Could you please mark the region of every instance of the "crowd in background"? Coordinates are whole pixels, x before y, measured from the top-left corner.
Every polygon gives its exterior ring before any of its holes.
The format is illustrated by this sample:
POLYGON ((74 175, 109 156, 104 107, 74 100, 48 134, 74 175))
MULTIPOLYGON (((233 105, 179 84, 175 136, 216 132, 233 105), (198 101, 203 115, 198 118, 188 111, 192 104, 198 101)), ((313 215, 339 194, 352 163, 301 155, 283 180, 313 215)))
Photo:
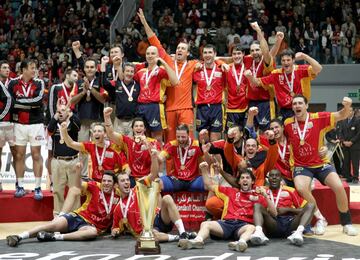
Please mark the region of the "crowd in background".
MULTIPOLYGON (((358 35, 360 28, 360 2, 345 0, 328 1, 282 0, 260 0, 256 1, 240 0, 154 0, 152 12, 146 15, 168 52, 174 53, 178 42, 185 40, 191 44, 191 58, 199 58, 203 47, 208 43, 213 43, 217 48, 219 56, 229 56, 233 46, 238 43, 248 47, 255 36, 248 23, 256 20, 261 26, 270 47, 275 43, 275 35, 278 30, 285 33, 284 48, 288 47, 309 54, 323 64, 344 63, 355 63, 360 61, 360 43, 358 35)), ((109 54, 109 26, 121 2, 112 0, 104 1, 78 0, 74 1, 64 0, 32 1, 7 1, 0 5, 0 59, 7 59, 13 72, 18 73, 20 62, 26 58, 35 58, 38 62, 40 78, 43 78, 47 86, 62 80, 65 69, 70 65, 74 65, 75 60, 71 48, 71 41, 80 40, 84 47, 84 54, 98 58, 109 54)), ((139 19, 135 16, 127 27, 116 30, 116 43, 121 43, 126 57, 132 61, 144 61, 145 51, 149 45, 139 19)))

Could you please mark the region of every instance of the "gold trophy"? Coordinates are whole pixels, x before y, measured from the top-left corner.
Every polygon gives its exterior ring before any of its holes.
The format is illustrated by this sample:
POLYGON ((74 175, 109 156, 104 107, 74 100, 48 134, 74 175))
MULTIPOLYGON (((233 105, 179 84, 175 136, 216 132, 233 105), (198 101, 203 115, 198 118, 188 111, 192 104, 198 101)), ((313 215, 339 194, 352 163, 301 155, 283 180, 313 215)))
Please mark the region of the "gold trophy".
POLYGON ((154 181, 147 185, 137 181, 136 184, 136 188, 138 203, 140 211, 140 215, 143 227, 143 230, 140 236, 137 240, 135 247, 135 254, 142 254, 146 255, 153 254, 160 254, 161 250, 160 248, 159 241, 155 239, 153 231, 153 225, 155 217, 156 210, 158 203, 158 198, 160 191, 160 186, 159 181, 154 181))

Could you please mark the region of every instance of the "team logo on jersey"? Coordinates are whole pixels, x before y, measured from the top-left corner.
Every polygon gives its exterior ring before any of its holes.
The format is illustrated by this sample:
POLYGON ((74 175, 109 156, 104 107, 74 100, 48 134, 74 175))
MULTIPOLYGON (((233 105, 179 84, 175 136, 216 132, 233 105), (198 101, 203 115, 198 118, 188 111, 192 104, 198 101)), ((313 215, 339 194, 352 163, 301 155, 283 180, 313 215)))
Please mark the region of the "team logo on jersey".
POLYGON ((113 158, 114 154, 114 152, 106 151, 105 153, 105 157, 108 158, 113 158))
POLYGON ((259 196, 255 195, 250 195, 249 198, 250 201, 258 201, 259 200, 259 196))
POLYGON ((282 86, 284 83, 284 75, 280 74, 279 75, 279 82, 282 86))
POLYGON ((188 157, 191 157, 195 155, 196 150, 194 149, 189 149, 188 152, 188 157))

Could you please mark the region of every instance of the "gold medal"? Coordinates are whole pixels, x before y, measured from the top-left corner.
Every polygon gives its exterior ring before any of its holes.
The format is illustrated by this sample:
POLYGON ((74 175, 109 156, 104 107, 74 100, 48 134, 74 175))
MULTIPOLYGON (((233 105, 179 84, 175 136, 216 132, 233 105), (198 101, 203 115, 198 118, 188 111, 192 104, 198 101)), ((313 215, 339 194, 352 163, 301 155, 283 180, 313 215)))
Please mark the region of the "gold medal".
POLYGON ((89 102, 91 101, 91 98, 89 94, 86 98, 86 101, 89 102))
POLYGON ((64 144, 64 140, 62 139, 60 139, 59 143, 62 144, 64 144))
POLYGON ((128 101, 131 102, 133 101, 133 97, 129 96, 131 97, 128 97, 128 101))
POLYGON ((211 85, 207 85, 206 90, 209 90, 207 91, 211 90, 211 85))
POLYGON ((295 94, 292 90, 290 93, 291 98, 292 97, 296 96, 295 95, 295 94))
POLYGON ((148 88, 148 84, 145 84, 144 88, 147 89, 148 88))
POLYGON ((98 168, 99 171, 102 171, 103 169, 102 165, 99 165, 98 168))
POLYGON ((300 140, 300 145, 304 145, 305 143, 305 141, 304 140, 300 140))
POLYGON ((141 139, 139 136, 136 136, 134 140, 136 144, 137 143, 140 143, 141 139))
POLYGON ((185 170, 185 165, 181 165, 180 169, 183 170, 185 170))
POLYGON ((128 223, 128 219, 127 218, 123 218, 123 224, 127 225, 126 224, 128 223))

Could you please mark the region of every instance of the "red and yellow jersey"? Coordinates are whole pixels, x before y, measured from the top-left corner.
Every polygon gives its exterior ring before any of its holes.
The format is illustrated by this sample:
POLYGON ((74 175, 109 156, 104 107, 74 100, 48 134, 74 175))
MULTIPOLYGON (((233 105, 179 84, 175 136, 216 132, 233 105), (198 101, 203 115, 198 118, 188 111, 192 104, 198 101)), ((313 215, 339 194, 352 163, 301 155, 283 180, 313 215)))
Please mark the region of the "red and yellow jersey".
MULTIPOLYGON (((122 135, 120 142, 122 143, 119 148, 125 152, 129 166, 131 170, 131 176, 138 178, 148 175, 150 173, 151 165, 151 157, 149 152, 147 148, 143 144, 134 142, 134 139, 124 135, 122 135)), ((160 143, 155 139, 147 137, 147 142, 160 151, 161 149, 160 143)))
POLYGON ((245 66, 246 65, 240 64, 231 64, 229 72, 225 72, 227 80, 227 102, 226 111, 234 113, 235 112, 244 112, 248 107, 248 101, 246 97, 246 89, 249 84, 248 79, 244 76, 245 66), (238 87, 234 73, 234 67, 235 65, 235 70, 237 74, 237 78, 242 81, 240 81, 240 85, 238 87), (242 71, 242 66, 244 67, 242 71), (242 74, 240 76, 241 70, 242 74))
POLYGON ((217 197, 224 201, 224 207, 221 219, 228 220, 241 220, 249 223, 253 223, 253 208, 255 203, 261 203, 266 209, 268 205, 266 199, 261 195, 252 190, 253 191, 245 192, 239 190, 239 189, 231 187, 216 186, 215 193, 217 197))
POLYGON ((168 75, 165 69, 161 67, 154 67, 152 72, 146 68, 140 69, 134 76, 134 80, 139 83, 140 87, 140 93, 138 97, 138 103, 164 103, 164 97, 166 86, 170 86, 170 83, 168 79, 168 75), (147 70, 150 78, 148 84, 146 84, 146 74, 147 70), (151 73, 153 75, 150 77, 151 73))
POLYGON ((174 165, 174 170, 172 175, 176 177, 177 179, 181 180, 190 181, 196 178, 199 174, 199 167, 198 169, 199 162, 203 154, 200 148, 198 140, 192 140, 186 156, 185 163, 182 169, 181 165, 180 157, 178 149, 182 149, 182 153, 184 156, 186 152, 184 148, 180 148, 176 139, 168 143, 164 146, 163 151, 159 154, 167 159, 172 158, 174 165))
MULTIPOLYGON (((113 214, 113 220, 112 229, 118 229, 120 233, 130 232, 135 237, 141 233, 143 229, 143 225, 142 225, 138 199, 137 195, 137 191, 136 187, 132 189, 131 196, 130 195, 120 201, 116 207, 113 214), (124 221, 124 217, 121 208, 121 203, 124 210, 129 199, 130 199, 129 206, 126 218, 126 221, 124 221)), ((158 207, 156 211, 157 214, 160 210, 158 207)))
MULTIPOLYGON (((262 87, 266 89, 274 90, 277 101, 280 108, 286 108, 291 109, 292 102, 292 98, 290 88, 288 82, 291 84, 292 80, 292 74, 285 74, 282 68, 281 69, 272 70, 271 74, 265 77, 259 78, 262 87)), ((312 70, 312 66, 308 65, 295 65, 294 69, 293 90, 294 94, 301 94, 305 96, 309 101, 311 96, 311 82, 316 76, 312 70)))
MULTIPOLYGON (((258 78, 266 76, 270 74, 276 67, 275 63, 271 58, 271 62, 268 66, 264 61, 257 62, 259 63, 254 62, 254 60, 251 55, 248 55, 244 57, 243 61, 245 65, 246 69, 247 69, 251 70, 254 74, 254 71, 256 75, 252 75, 257 78, 258 78)), ((268 91, 264 89, 248 84, 248 86, 246 92, 246 96, 248 100, 270 100, 270 95, 268 91)))
MULTIPOLYGON (((204 72, 204 68, 203 68, 193 73, 193 81, 196 86, 197 92, 196 90, 195 102, 197 105, 202 104, 221 104, 223 100, 223 91, 226 85, 226 80, 225 73, 221 70, 221 65, 216 65, 214 62, 214 66, 216 66, 212 81, 211 82, 210 88, 211 89, 207 88, 207 84, 204 72)), ((207 77, 210 79, 212 72, 212 68, 206 68, 207 77)))
MULTIPOLYGON (((111 170, 117 173, 122 170, 123 161, 120 152, 121 152, 120 147, 115 144, 111 142, 107 147, 105 151, 104 159, 102 163, 101 169, 100 170, 96 155, 96 144, 93 142, 82 142, 83 147, 81 152, 85 152, 90 155, 92 170, 90 178, 96 181, 101 182, 104 170, 111 170)), ((99 158, 100 160, 103 153, 103 147, 97 147, 98 151, 99 158)))
MULTIPOLYGON (((166 101, 166 111, 171 111, 185 109, 193 109, 192 100, 192 75, 194 71, 197 60, 190 60, 186 62, 186 66, 180 78, 180 81, 176 87, 167 88, 166 91, 167 98, 166 101)), ((156 36, 156 34, 148 39, 151 45, 157 47, 159 52, 159 56, 164 59, 171 68, 175 71, 175 62, 171 56, 167 54, 165 50, 156 36)), ((177 62, 179 75, 185 63, 183 62, 177 62)))
MULTIPOLYGON (((85 201, 80 208, 74 211, 76 213, 80 216, 87 222, 95 226, 99 233, 104 232, 111 226, 113 213, 115 208, 119 201, 119 191, 114 190, 114 194, 113 203, 109 215, 106 212, 105 206, 103 201, 100 195, 101 193, 101 184, 94 181, 88 182, 82 182, 82 195, 87 196, 85 201)), ((110 206, 111 194, 103 193, 108 206, 110 206)))
MULTIPOLYGON (((304 144, 302 146, 300 143, 300 139, 297 127, 295 121, 294 117, 289 118, 285 120, 284 125, 285 133, 287 137, 290 144, 290 166, 300 166, 316 168, 321 166, 328 162, 327 158, 322 159, 319 154, 319 150, 324 144, 324 139, 326 132, 330 131, 335 125, 334 114, 329 112, 320 112, 318 113, 309 113, 308 127, 305 134, 304 144)), ((301 133, 303 131, 305 122, 298 122, 301 133)))
MULTIPOLYGON (((283 185, 282 187, 281 185, 281 191, 280 195, 279 195, 280 189, 275 190, 271 190, 274 200, 274 204, 276 201, 276 199, 278 195, 280 196, 279 199, 278 203, 277 208, 300 208, 304 207, 307 202, 307 201, 302 198, 296 190, 297 189, 287 186, 283 185)), ((270 188, 265 189, 270 198, 271 197, 270 192, 270 188)))

